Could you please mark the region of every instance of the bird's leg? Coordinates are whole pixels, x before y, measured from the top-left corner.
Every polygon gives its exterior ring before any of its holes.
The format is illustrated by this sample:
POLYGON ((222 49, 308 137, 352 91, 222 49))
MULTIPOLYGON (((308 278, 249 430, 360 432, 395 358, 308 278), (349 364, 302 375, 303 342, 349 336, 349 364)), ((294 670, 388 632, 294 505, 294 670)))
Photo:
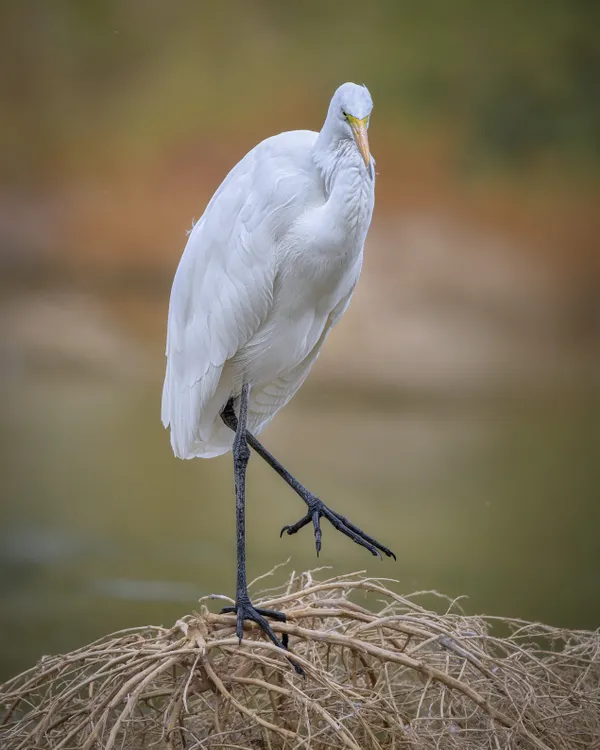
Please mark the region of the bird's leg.
MULTIPOLYGON (((246 429, 249 387, 246 383, 242 389, 240 400, 240 412, 233 445, 235 491, 236 501, 237 566, 236 605, 222 608, 221 613, 235 612, 237 616, 236 633, 241 644, 243 633, 243 620, 250 620, 255 622, 275 645, 286 650, 288 645, 288 635, 284 634, 281 642, 276 636, 265 618, 269 617, 280 622, 286 622, 286 615, 282 612, 259 608, 255 608, 251 603, 248 591, 246 570, 245 527, 245 482, 247 465, 250 457, 250 450, 248 446, 246 429)), ((290 659, 291 663, 299 674, 304 674, 302 668, 290 659)))
MULTIPOLYGON (((250 432, 246 432, 247 442, 286 482, 302 499, 306 504, 308 508, 306 515, 293 525, 283 527, 280 536, 285 532, 289 535, 293 534, 312 522, 313 526, 317 556, 320 552, 322 535, 320 525, 320 519, 324 517, 339 531, 368 550, 374 555, 381 557, 381 552, 390 557, 396 558, 395 554, 389 549, 367 534, 343 516, 333 511, 298 481, 250 432)), ((239 423, 233 408, 233 402, 230 398, 221 415, 224 422, 229 428, 236 432, 236 440, 240 429, 239 423)))

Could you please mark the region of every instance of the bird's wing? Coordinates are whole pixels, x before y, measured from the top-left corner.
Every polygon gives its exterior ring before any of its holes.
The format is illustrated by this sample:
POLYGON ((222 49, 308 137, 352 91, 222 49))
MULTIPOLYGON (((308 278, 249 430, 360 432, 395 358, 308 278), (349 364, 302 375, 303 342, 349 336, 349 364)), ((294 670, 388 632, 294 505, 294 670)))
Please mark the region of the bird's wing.
POLYGON ((176 455, 182 457, 194 455, 193 444, 201 439, 199 432, 204 409, 216 391, 225 362, 247 343, 265 319, 272 304, 275 257, 274 241, 271 235, 272 215, 277 206, 277 160, 266 147, 258 154, 255 148, 233 169, 213 197, 201 219, 192 230, 174 279, 169 308, 167 340, 167 369, 163 391, 162 424, 171 426, 171 442, 176 455))
POLYGON ((340 320, 349 305, 361 272, 363 256, 362 251, 349 276, 349 284, 338 302, 331 311, 328 316, 320 336, 313 348, 298 366, 275 380, 259 388, 252 389, 250 393, 249 418, 249 426, 258 433, 269 423, 276 413, 288 403, 302 385, 319 355, 323 345, 330 331, 340 320))

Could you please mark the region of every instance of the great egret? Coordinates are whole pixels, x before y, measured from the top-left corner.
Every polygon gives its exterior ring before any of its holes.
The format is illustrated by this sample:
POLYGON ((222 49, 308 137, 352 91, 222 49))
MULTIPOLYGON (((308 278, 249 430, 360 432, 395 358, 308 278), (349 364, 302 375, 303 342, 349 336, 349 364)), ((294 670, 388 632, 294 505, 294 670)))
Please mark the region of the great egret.
POLYGON ((320 517, 328 519, 335 528, 376 555, 393 553, 307 490, 254 437, 293 396, 307 376, 327 336, 347 308, 361 271, 364 242, 371 220, 374 203, 374 163, 369 150, 367 131, 373 102, 366 87, 346 82, 335 91, 321 133, 303 130, 282 133, 260 142, 229 172, 191 232, 175 276, 169 305, 166 372, 162 400, 162 422, 170 428, 173 453, 180 458, 213 457, 233 449, 237 532, 237 582, 235 606, 222 610, 237 612, 237 634, 241 642, 244 620, 254 620, 275 644, 286 649, 287 639, 280 642, 264 617, 285 621, 284 613, 254 608, 247 590, 245 548, 245 475, 251 447, 291 486, 307 505, 307 515, 281 531, 292 535, 312 521, 318 555, 321 547, 320 517))

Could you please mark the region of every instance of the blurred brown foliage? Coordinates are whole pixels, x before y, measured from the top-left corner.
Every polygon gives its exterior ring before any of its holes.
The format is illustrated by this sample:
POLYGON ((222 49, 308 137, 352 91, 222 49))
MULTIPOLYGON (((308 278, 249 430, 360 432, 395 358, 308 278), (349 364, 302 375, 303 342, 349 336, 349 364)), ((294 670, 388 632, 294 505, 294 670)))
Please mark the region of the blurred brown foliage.
MULTIPOLYGON (((377 207, 354 330, 367 325, 366 350, 384 327, 414 316, 421 319, 437 308, 468 309, 469 320, 505 319, 514 324, 509 335, 525 326, 536 341, 548 334, 590 345, 600 330, 599 198, 600 86, 599 6, 584 0, 491 4, 462 0, 450 6, 442 0, 419 4, 392 1, 286 4, 266 1, 214 3, 72 0, 57 4, 15 2, 4 5, 0 27, 0 75, 4 113, 0 123, 3 148, 0 184, 0 262, 4 277, 98 288, 126 285, 165 296, 188 229, 230 167, 260 139, 283 129, 319 128, 332 90, 345 79, 367 82, 376 100, 371 139, 379 170, 377 207)), ((473 344, 478 349, 491 334, 485 329, 473 344)), ((411 331, 399 341, 410 350, 411 331)), ((433 336, 430 347, 444 346, 433 336)))

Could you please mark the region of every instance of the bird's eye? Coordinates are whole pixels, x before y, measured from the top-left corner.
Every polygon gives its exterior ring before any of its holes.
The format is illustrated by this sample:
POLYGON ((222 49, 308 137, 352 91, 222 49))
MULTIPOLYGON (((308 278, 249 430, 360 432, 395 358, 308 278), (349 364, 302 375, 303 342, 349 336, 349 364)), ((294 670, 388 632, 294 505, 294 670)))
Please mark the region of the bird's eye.
POLYGON ((348 120, 349 115, 343 110, 342 109, 342 114, 346 120, 347 118, 348 120))

